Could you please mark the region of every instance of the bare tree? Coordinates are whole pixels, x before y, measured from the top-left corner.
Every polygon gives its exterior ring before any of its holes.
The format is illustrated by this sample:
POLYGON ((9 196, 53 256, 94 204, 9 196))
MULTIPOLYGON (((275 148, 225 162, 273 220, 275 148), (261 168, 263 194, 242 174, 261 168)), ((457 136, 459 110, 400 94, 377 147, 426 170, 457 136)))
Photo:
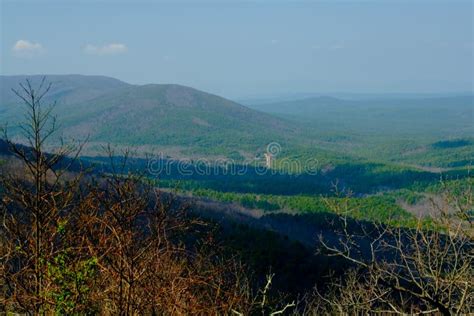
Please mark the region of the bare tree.
POLYGON ((2 204, 2 247, 1 256, 3 268, 2 277, 5 287, 7 304, 13 304, 17 309, 27 313, 40 313, 45 305, 51 303, 51 299, 48 295, 49 280, 45 279, 49 263, 58 253, 58 245, 61 241, 61 224, 63 217, 73 205, 75 192, 80 180, 80 174, 71 179, 66 180, 63 176, 68 166, 80 152, 81 146, 62 145, 49 154, 45 154, 45 146, 58 130, 55 117, 51 114, 55 104, 45 106, 41 103, 52 86, 43 79, 38 86, 34 87, 30 80, 20 84, 19 90, 12 90, 26 105, 26 122, 20 126, 22 133, 22 140, 26 142, 27 146, 16 144, 4 130, 4 138, 15 157, 21 161, 23 174, 2 175, 2 185, 5 192, 2 204), (65 159, 68 155, 73 157, 65 159))
POLYGON ((99 271, 97 277, 93 296, 95 301, 100 302, 99 311, 105 313, 126 315, 147 314, 217 314, 224 313, 232 308, 244 308, 249 300, 249 285, 239 261, 219 259, 218 248, 207 239, 195 234, 205 223, 186 215, 186 206, 175 199, 172 195, 164 196, 156 189, 148 184, 146 178, 138 174, 126 172, 126 162, 129 155, 128 151, 121 153, 118 164, 112 150, 108 146, 107 151, 112 172, 97 179, 99 183, 90 185, 87 196, 83 197, 74 221, 80 229, 76 230, 75 248, 83 250, 91 258, 96 258, 99 271))
POLYGON ((223 250, 214 239, 210 225, 187 214, 187 207, 172 195, 164 194, 148 183, 146 177, 128 171, 127 164, 130 152, 121 153, 120 163, 116 164, 113 150, 107 146, 106 153, 110 158, 110 172, 100 176, 94 173, 85 178, 83 169, 71 170, 72 163, 76 162, 82 146, 63 145, 51 152, 45 152, 46 145, 58 129, 52 113, 53 105, 43 107, 42 102, 51 87, 43 80, 36 89, 29 80, 14 91, 27 107, 26 123, 21 126, 24 145, 17 144, 5 132, 4 138, 15 158, 12 170, 2 169, 1 180, 0 278, 1 282, 0 311, 32 315, 45 314, 118 314, 122 315, 155 314, 244 314, 279 315, 295 311, 295 303, 272 302, 270 294, 271 278, 267 279, 266 286, 255 294, 245 268, 238 258, 222 256, 223 250))
POLYGON ((446 186, 440 203, 432 199, 430 217, 419 218, 415 226, 410 228, 378 223, 365 223, 349 224, 355 221, 349 218, 352 212, 344 203, 334 203, 327 201, 329 207, 338 215, 340 220, 339 239, 335 242, 320 237, 321 251, 331 256, 341 256, 354 266, 344 280, 335 283, 324 295, 317 291, 318 302, 330 309, 345 313, 360 312, 423 313, 439 313, 447 315, 473 312, 474 300, 474 229, 472 219, 473 213, 473 178, 469 177, 462 188, 446 186))

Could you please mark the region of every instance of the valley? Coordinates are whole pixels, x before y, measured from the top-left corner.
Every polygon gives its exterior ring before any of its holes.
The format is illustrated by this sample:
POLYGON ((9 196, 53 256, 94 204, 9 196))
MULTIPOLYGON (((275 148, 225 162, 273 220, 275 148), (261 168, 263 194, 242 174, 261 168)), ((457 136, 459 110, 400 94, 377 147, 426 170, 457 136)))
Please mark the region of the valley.
MULTIPOLYGON (((246 205, 255 208, 286 209, 288 203, 285 197, 316 198, 305 207, 295 207, 292 211, 312 212, 322 208, 318 196, 333 197, 335 189, 363 200, 378 199, 371 214, 401 212, 399 203, 388 197, 402 190, 412 191, 414 187, 427 187, 443 179, 447 181, 469 177, 474 153, 473 96, 394 98, 339 99, 334 97, 317 97, 306 99, 244 106, 224 98, 179 85, 132 85, 109 77, 72 75, 51 75, 46 77, 53 85, 44 102, 56 102, 54 110, 62 126, 59 131, 62 137, 87 140, 82 153, 82 161, 104 165, 104 146, 110 144, 118 149, 131 148, 135 157, 133 169, 143 171, 161 187, 174 188, 218 201, 233 202, 251 199, 260 201, 246 205), (264 157, 270 143, 279 146, 272 157, 271 166, 265 166, 264 157), (153 170, 150 160, 161 167, 170 162, 168 170, 153 170), (282 200, 276 204, 271 201, 281 196, 282 200)), ((20 137, 16 124, 21 122, 22 105, 12 91, 26 77, 16 76, 0 76, 2 89, 0 110, 12 136, 20 137)), ((31 84, 38 84, 43 76, 33 76, 31 84)), ((365 219, 372 220, 386 216, 365 215, 365 219)))
MULTIPOLYGON (((352 247, 362 248, 362 258, 366 258, 372 236, 365 231, 382 227, 402 230, 404 235, 413 230, 438 230, 438 224, 430 217, 437 212, 432 207, 447 207, 448 212, 456 212, 456 207, 447 205, 443 197, 447 188, 456 192, 474 187, 471 167, 474 155, 474 142, 472 124, 473 97, 457 97, 426 99, 343 100, 329 97, 244 106, 221 97, 183 86, 162 84, 131 85, 108 77, 70 76, 50 76, 52 87, 44 102, 55 103, 53 110, 61 124, 58 130, 59 137, 44 143, 46 161, 54 156, 54 149, 65 139, 74 140, 81 150, 79 157, 65 155, 63 162, 51 170, 54 174, 64 168, 68 170, 67 177, 74 178, 85 172, 90 187, 98 178, 138 179, 139 186, 150 185, 161 203, 173 200, 170 210, 183 208, 188 210, 190 218, 206 225, 196 232, 211 230, 220 241, 225 256, 237 256, 256 276, 260 283, 271 268, 275 273, 275 287, 293 297, 317 284, 328 286, 326 275, 332 273, 342 274, 348 262, 326 256, 313 250, 339 246, 341 228, 357 237, 352 247), (415 124, 422 112, 424 123, 415 124), (457 128, 444 129, 441 124, 457 128)), ((0 170, 6 174, 15 173, 23 179, 21 157, 34 157, 35 152, 22 135, 22 104, 7 90, 25 78, 1 76, 2 93, 0 110, 10 141, 0 140, 0 170), (16 154, 11 151, 12 143, 19 149, 16 154)), ((40 84, 41 76, 32 78, 32 84, 40 84)))
POLYGON ((465 0, 354 0, 332 1, 310 0, 148 0, 144 1, 48 0, 0 0, 0 315, 218 316, 431 315, 435 316, 474 315, 474 79, 473 2, 465 0))

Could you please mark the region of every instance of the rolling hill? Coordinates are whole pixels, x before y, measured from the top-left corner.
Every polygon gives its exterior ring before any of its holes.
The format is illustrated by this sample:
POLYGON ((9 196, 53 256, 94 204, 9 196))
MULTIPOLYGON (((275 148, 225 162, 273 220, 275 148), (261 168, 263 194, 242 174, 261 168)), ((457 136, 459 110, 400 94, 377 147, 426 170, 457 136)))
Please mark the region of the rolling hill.
POLYGON ((256 104, 249 107, 288 119, 291 118, 301 126, 308 128, 313 139, 326 140, 317 145, 328 150, 348 153, 374 161, 393 162, 406 165, 430 167, 458 167, 472 164, 474 155, 474 95, 464 94, 465 95, 431 96, 368 97, 364 99, 344 99, 333 97, 321 96, 297 100, 256 104), (439 146, 439 144, 453 144, 450 146, 439 146))
MULTIPOLYGON (((66 136, 84 138, 88 136, 91 144, 101 144, 110 142, 118 145, 151 146, 180 148, 189 153, 234 154, 240 156, 262 150, 270 142, 288 143, 296 138, 299 129, 297 125, 286 120, 254 110, 224 98, 180 85, 166 84, 131 85, 112 78, 97 76, 65 75, 49 76, 45 76, 53 85, 46 101, 58 101, 55 111, 62 126, 62 133, 66 136)), ((18 87, 18 83, 27 78, 23 76, 0 76, 1 90, 0 112, 3 122, 7 121, 14 131, 23 109, 18 99, 10 89, 18 87)), ((37 86, 43 76, 32 76, 32 83, 37 86)))

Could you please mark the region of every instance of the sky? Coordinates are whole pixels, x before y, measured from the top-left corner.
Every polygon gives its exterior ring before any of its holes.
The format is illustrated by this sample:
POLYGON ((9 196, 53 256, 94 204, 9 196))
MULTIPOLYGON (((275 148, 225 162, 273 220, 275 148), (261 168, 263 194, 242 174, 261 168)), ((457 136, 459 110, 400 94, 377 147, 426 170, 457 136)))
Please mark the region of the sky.
POLYGON ((32 0, 1 0, 1 23, 0 74, 90 74, 111 76, 133 84, 156 83, 177 83, 232 98, 241 98, 253 96, 335 92, 370 93, 468 92, 473 90, 474 63, 473 58, 473 1, 402 0, 346 1, 233 1, 229 0, 211 1, 158 1, 64 0, 60 1, 32 0))

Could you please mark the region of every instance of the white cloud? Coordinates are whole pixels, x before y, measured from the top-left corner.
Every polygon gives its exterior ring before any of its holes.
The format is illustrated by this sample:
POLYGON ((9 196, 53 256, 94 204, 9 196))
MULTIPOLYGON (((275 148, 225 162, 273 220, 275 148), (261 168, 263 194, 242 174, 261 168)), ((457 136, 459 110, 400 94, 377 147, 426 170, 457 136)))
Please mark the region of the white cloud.
POLYGON ((18 40, 14 45, 12 48, 13 53, 17 56, 24 57, 32 57, 32 56, 43 52, 44 51, 43 46, 39 43, 31 42, 27 40, 18 40))
POLYGON ((269 42, 273 45, 275 45, 279 43, 279 40, 275 39, 273 39, 269 42))
POLYGON ((109 44, 105 44, 101 46, 91 45, 93 44, 88 44, 84 47, 84 51, 86 54, 102 56, 105 55, 113 55, 118 54, 125 53, 128 49, 126 45, 121 43, 111 43, 109 44))

